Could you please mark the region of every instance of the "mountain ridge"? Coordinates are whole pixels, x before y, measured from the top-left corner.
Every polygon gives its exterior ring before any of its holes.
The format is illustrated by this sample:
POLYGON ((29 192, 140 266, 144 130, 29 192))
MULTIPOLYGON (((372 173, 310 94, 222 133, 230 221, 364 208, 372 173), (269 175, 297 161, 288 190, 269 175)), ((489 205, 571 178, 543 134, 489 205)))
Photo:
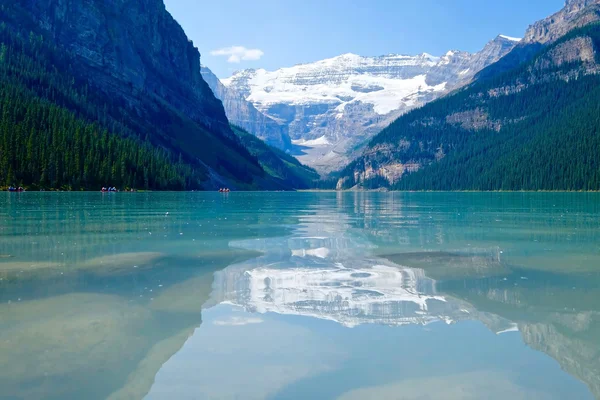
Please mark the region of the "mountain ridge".
POLYGON ((477 72, 510 51, 517 42, 514 38, 500 35, 491 41, 479 52, 473 54, 455 50, 438 57, 425 53, 414 56, 397 54, 369 57, 348 53, 326 59, 271 71, 263 69, 252 69, 239 71, 229 78, 221 80, 224 86, 234 91, 251 103, 262 113, 289 127, 289 136, 297 143, 327 143, 316 146, 302 146, 301 161, 318 169, 322 172, 327 172, 349 161, 349 156, 355 148, 389 124, 400 115, 443 95, 469 82, 477 72))
MULTIPOLYGON (((336 185, 338 189, 354 187, 388 187, 405 190, 597 190, 600 186, 600 180, 594 166, 599 163, 594 150, 599 138, 595 130, 600 123, 596 117, 600 66, 600 25, 592 23, 582 28, 577 28, 547 45, 539 44, 520 46, 495 65, 490 66, 485 77, 454 93, 400 118, 374 138, 363 153, 341 173, 336 185)), ((595 13, 596 2, 580 10, 581 16, 595 13)), ((566 23, 579 19, 574 13, 566 23)))

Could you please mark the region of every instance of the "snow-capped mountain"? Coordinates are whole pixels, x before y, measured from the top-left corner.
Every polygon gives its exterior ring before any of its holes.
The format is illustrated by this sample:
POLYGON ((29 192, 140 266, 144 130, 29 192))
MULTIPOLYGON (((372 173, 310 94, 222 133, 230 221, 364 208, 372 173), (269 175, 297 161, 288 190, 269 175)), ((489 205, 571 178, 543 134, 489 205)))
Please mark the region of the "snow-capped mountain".
POLYGON ((263 69, 241 71, 221 82, 228 88, 237 92, 264 114, 289 127, 289 135, 296 144, 303 146, 306 154, 299 157, 303 162, 325 171, 342 165, 355 146, 371 137, 400 115, 435 99, 471 81, 476 73, 508 53, 520 39, 498 36, 480 52, 473 54, 460 51, 450 51, 440 58, 426 53, 414 56, 392 54, 378 57, 365 57, 353 54, 345 54, 337 57, 269 72, 263 69))

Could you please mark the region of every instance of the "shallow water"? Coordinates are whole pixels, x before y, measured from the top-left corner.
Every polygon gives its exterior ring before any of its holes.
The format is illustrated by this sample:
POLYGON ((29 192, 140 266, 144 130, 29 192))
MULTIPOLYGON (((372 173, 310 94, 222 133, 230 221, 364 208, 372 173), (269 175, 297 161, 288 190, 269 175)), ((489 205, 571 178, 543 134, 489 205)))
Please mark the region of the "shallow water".
POLYGON ((592 194, 226 193, 81 193, 1 193, 0 198, 0 399, 397 399, 506 399, 600 398, 600 195, 592 194))

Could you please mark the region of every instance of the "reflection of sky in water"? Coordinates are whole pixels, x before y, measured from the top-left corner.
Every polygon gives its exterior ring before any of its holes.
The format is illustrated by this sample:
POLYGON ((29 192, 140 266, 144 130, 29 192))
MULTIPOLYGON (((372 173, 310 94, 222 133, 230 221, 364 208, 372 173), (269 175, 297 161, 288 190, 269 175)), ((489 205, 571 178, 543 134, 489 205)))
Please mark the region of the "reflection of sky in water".
POLYGON ((548 363, 548 357, 524 346, 518 334, 496 335, 479 322, 464 322, 451 326, 439 322, 425 327, 415 325, 398 328, 366 324, 350 330, 334 322, 295 316, 263 315, 259 317, 232 306, 221 305, 204 312, 204 324, 188 341, 180 352, 167 362, 157 375, 148 399, 173 397, 184 399, 207 398, 281 399, 378 398, 397 398, 398 393, 411 393, 410 398, 504 398, 541 399, 587 398, 586 389, 562 371, 556 362, 548 363), (240 322, 247 320, 248 324, 222 324, 232 318, 240 322))

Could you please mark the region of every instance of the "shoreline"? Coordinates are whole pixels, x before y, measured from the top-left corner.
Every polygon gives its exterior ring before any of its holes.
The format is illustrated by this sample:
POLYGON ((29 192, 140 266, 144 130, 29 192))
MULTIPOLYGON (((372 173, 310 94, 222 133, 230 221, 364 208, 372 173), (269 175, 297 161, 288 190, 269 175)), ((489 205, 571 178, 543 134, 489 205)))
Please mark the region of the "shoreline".
POLYGON ((600 190, 521 190, 507 191, 503 190, 493 191, 464 190, 448 191, 417 191, 419 190, 409 191, 381 190, 339 190, 311 189, 291 190, 287 191, 275 190, 271 191, 267 190, 241 190, 229 192, 220 192, 217 190, 198 190, 182 191, 140 190, 133 192, 129 191, 105 192, 97 190, 83 190, 77 191, 55 190, 36 190, 10 191, 0 188, 0 192, 19 194, 28 193, 97 193, 109 195, 127 193, 127 194, 168 193, 217 193, 221 194, 240 193, 387 193, 438 193, 442 194, 455 193, 499 193, 497 194, 506 193, 556 193, 600 193, 600 190))

